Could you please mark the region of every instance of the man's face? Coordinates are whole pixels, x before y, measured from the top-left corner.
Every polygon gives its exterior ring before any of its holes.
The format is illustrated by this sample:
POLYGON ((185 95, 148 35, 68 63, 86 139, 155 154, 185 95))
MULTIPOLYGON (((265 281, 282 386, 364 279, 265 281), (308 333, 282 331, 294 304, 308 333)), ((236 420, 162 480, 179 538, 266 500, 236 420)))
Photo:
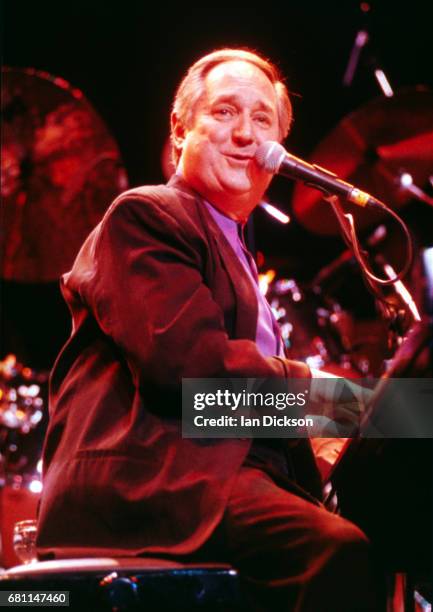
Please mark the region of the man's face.
POLYGON ((227 215, 238 220, 245 220, 251 211, 260 201, 272 177, 258 167, 254 159, 257 147, 266 140, 279 140, 277 100, 273 85, 262 71, 254 65, 244 61, 230 61, 218 65, 209 72, 205 81, 205 90, 196 107, 192 124, 188 130, 179 124, 177 117, 173 118, 174 134, 182 149, 180 168, 185 180, 206 199, 227 215))

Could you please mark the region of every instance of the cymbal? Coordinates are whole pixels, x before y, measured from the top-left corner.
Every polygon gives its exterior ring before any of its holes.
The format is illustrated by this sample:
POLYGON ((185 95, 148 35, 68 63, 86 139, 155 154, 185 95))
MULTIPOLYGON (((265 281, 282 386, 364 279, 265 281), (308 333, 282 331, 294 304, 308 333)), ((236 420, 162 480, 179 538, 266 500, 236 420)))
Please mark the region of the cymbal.
POLYGON ((116 195, 127 187, 126 175, 117 145, 103 121, 81 92, 62 79, 38 70, 3 67, 2 125, 3 129, 1 171, 1 188, 4 227, 0 247, 2 251, 1 274, 4 279, 25 282, 43 282, 54 281, 70 268, 77 253, 86 236, 100 220, 105 210, 116 195))
MULTIPOLYGON (((398 91, 393 97, 382 97, 372 100, 343 119, 324 139, 311 154, 310 161, 335 173, 341 178, 366 191, 394 209, 399 209, 414 197, 400 186, 399 178, 402 172, 411 173, 415 184, 422 188, 433 171, 433 92, 423 85, 398 91)), ((338 224, 320 192, 301 183, 296 183, 293 197, 293 211, 300 223, 314 233, 324 235, 339 234, 338 224)), ((385 214, 381 210, 363 209, 342 201, 343 208, 354 215, 356 225, 360 231, 381 222, 385 214)))

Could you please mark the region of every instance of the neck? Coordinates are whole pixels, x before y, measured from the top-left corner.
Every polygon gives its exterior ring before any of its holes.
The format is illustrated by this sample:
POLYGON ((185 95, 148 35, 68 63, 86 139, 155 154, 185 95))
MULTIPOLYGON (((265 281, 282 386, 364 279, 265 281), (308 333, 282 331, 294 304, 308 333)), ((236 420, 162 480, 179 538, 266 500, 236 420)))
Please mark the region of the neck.
POLYGON ((211 204, 223 214, 237 222, 246 223, 252 211, 253 211, 257 204, 256 202, 251 202, 251 199, 246 200, 246 198, 238 197, 238 198, 227 195, 221 196, 217 193, 214 197, 210 196, 207 198, 211 204))
POLYGON ((218 192, 212 193, 204 193, 185 177, 181 158, 176 169, 176 175, 180 176, 192 189, 198 193, 213 206, 223 214, 228 217, 238 222, 246 223, 250 214, 258 204, 257 198, 253 199, 250 193, 238 195, 218 192))

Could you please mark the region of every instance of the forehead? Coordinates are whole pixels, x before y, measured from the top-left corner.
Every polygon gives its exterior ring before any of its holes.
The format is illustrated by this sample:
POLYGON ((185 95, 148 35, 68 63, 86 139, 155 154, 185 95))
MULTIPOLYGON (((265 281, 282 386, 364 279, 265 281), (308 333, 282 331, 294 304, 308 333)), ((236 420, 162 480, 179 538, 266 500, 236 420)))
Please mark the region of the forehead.
POLYGON ((245 61, 230 61, 219 64, 210 70, 205 79, 205 90, 209 101, 222 96, 248 95, 251 100, 257 99, 257 101, 266 103, 272 106, 277 106, 276 93, 273 85, 269 79, 262 70, 255 65, 245 61))

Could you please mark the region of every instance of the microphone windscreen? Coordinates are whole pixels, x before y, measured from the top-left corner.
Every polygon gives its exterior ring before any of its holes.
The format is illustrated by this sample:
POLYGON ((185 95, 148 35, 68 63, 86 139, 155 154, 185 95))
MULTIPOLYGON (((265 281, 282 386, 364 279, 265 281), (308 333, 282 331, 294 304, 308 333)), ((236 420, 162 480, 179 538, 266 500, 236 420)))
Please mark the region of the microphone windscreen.
POLYGON ((261 144, 257 149, 255 157, 257 163, 261 168, 270 173, 275 174, 278 170, 286 154, 286 152, 283 146, 277 142, 272 141, 268 141, 261 144))

